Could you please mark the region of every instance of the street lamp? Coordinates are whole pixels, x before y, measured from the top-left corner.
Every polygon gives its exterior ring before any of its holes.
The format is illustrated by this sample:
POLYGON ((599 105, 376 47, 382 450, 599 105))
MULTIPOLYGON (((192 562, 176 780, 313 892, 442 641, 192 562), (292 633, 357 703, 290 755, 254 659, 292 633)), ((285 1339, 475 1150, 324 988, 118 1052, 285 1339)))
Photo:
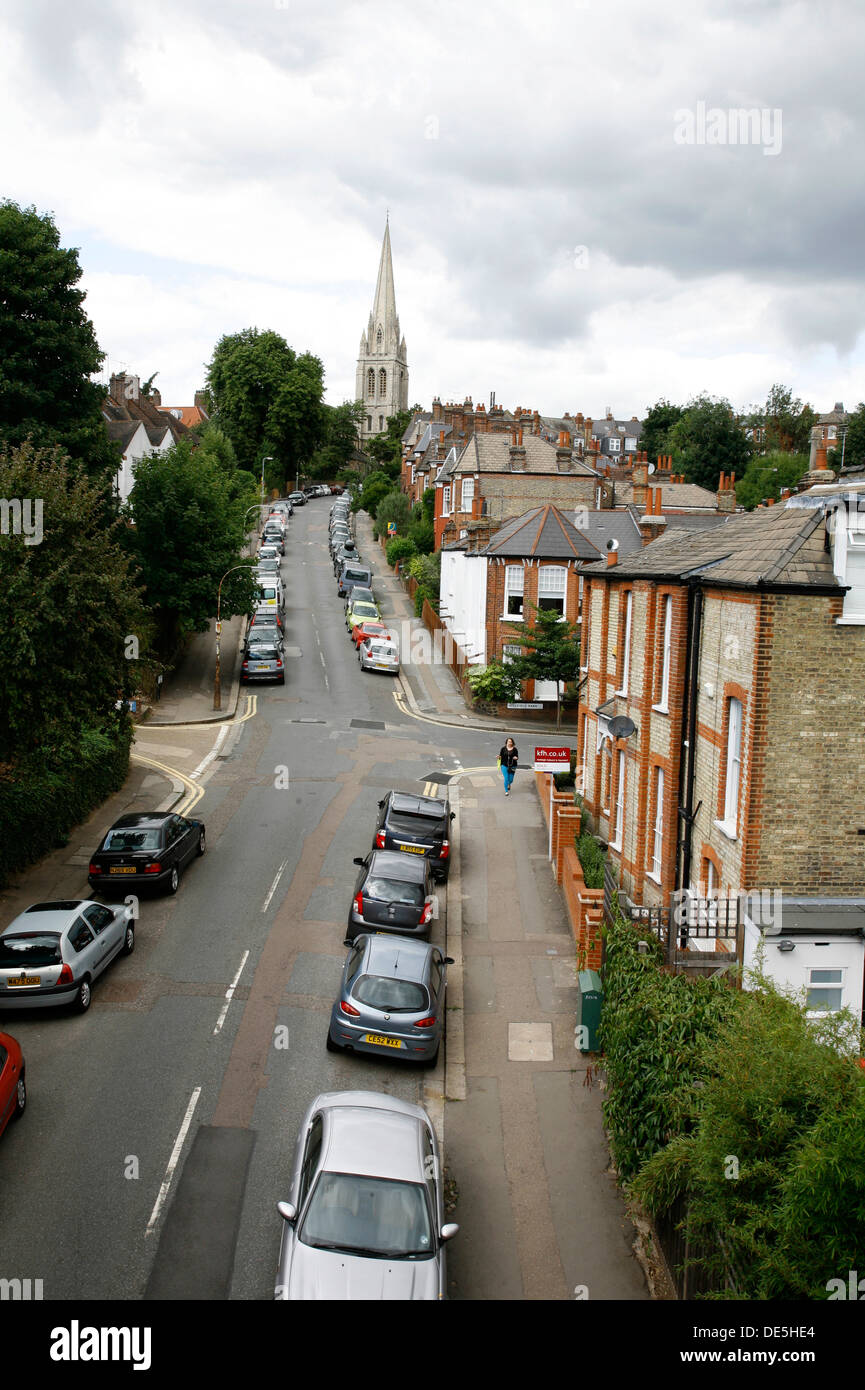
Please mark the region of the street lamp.
POLYGON ((261 462, 261 505, 264 505, 265 493, 264 470, 264 466, 267 461, 274 461, 273 456, 263 456, 261 462))
POLYGON ((213 710, 221 710, 221 678, 220 655, 221 613, 221 589, 225 578, 231 573, 239 569, 249 569, 248 565, 239 565, 233 567, 223 575, 219 583, 216 628, 216 664, 215 668, 213 710))

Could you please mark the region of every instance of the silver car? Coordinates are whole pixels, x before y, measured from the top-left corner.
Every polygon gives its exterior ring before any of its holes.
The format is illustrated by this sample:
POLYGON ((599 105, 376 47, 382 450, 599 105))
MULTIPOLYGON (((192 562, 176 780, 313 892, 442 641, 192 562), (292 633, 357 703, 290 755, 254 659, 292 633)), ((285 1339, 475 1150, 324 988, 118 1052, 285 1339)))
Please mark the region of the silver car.
POLYGON ((327 1051, 355 1051, 373 1053, 434 1066, 437 1060, 444 1024, 446 980, 446 966, 454 961, 429 942, 373 935, 358 935, 346 959, 339 996, 334 1002, 326 1041, 327 1051))
POLYGON ((392 674, 398 674, 400 667, 399 651, 395 641, 391 635, 370 637, 359 643, 358 652, 360 665, 362 670, 384 670, 392 674))
POLYGON ((457 1233, 458 1225, 444 1221, 443 1180, 438 1146, 432 1123, 422 1107, 376 1092, 348 1091, 320 1094, 307 1109, 296 1145, 289 1200, 277 1203, 283 1222, 275 1295, 277 1300, 440 1300, 446 1296, 445 1243, 457 1233))
POLYGON ((134 904, 123 904, 115 908, 90 900, 60 900, 35 904, 17 916, 0 935, 0 1010, 47 1008, 73 1004, 82 1013, 90 1007, 92 984, 118 954, 131 954, 134 948, 134 904))

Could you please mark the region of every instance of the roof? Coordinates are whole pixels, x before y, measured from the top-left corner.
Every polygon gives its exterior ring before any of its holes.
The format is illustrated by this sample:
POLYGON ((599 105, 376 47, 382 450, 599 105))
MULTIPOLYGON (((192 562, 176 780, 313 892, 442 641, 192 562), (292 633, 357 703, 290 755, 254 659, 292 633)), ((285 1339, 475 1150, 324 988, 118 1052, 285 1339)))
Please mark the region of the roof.
POLYGON ((398 1180, 417 1181, 420 1168, 419 1119, 397 1111, 387 1104, 391 1097, 383 1094, 380 1098, 380 1108, 365 1104, 353 1105, 349 1102, 330 1108, 331 1122, 328 1147, 323 1157, 323 1167, 329 1171, 366 1174, 398 1180))
POLYGON ((406 882, 424 882, 430 861, 425 857, 400 851, 382 850, 375 849, 373 853, 369 868, 370 875, 383 876, 406 882))
POLYGON ((590 561, 600 559, 600 550, 582 531, 577 529, 557 507, 550 504, 535 508, 508 522, 495 533, 482 553, 489 556, 535 557, 590 561))
POLYGON ((392 792, 391 797, 391 806, 394 811, 421 815, 433 813, 443 818, 448 810, 448 801, 444 798, 435 798, 399 792, 392 792))
MULTIPOLYGON (((654 476, 649 475, 648 486, 655 490, 660 486, 662 497, 662 506, 665 514, 669 511, 674 512, 678 509, 692 509, 699 508, 717 510, 717 494, 696 484, 684 483, 656 482, 654 476)), ((634 502, 634 484, 632 479, 614 480, 616 504, 627 505, 634 502)))
POLYGON ((162 412, 169 414, 189 429, 207 420, 207 417, 197 405, 176 407, 161 406, 162 412))
POLYGON ((713 584, 752 588, 771 585, 838 588, 830 554, 824 548, 825 525, 822 511, 776 506, 730 516, 724 524, 695 533, 682 527, 672 527, 636 554, 608 569, 609 578, 704 577, 713 584))
POLYGON ((618 543, 619 558, 635 553, 643 548, 643 538, 636 519, 638 512, 633 508, 624 508, 619 510, 580 510, 575 513, 575 518, 579 523, 579 529, 600 552, 605 552, 608 540, 615 539, 618 543))
POLYGON ((579 461, 575 461, 564 471, 559 468, 556 457, 557 446, 548 442, 539 436, 523 433, 522 447, 525 451, 525 462, 517 469, 511 468, 510 453, 512 439, 511 432, 472 434, 461 454, 445 472, 444 477, 457 473, 517 473, 595 476, 595 471, 579 461))

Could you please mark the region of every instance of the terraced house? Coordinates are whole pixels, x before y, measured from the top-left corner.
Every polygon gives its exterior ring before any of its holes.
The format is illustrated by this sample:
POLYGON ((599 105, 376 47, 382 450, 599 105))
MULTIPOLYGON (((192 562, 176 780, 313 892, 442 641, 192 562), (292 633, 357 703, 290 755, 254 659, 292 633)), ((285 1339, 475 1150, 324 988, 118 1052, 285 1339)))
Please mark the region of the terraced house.
POLYGON ((665 909, 675 891, 710 900, 718 895, 748 895, 737 941, 708 934, 711 949, 736 949, 747 966, 759 941, 761 925, 768 928, 766 963, 774 977, 811 990, 819 1008, 822 990, 861 1011, 863 948, 865 944, 865 814, 860 797, 865 758, 865 526, 865 483, 840 490, 831 483, 700 532, 670 529, 632 556, 584 567, 583 625, 586 683, 580 708, 578 753, 588 811, 608 849, 622 889, 632 903, 665 909), (761 916, 750 909, 755 901, 770 909, 761 916), (612 722, 625 715, 635 728, 612 722))

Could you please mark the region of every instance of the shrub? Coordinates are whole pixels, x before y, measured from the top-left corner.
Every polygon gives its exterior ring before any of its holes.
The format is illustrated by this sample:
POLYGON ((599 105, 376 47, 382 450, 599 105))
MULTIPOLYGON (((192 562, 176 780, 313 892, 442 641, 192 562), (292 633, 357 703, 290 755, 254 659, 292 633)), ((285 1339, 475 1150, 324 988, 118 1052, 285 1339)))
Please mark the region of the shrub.
POLYGON ((596 889, 604 888, 604 875, 605 857, 603 849, 597 839, 587 830, 582 828, 581 818, 581 833, 575 837, 575 846, 587 888, 596 889))
POLYGON ((417 552, 414 542, 406 537, 396 537, 386 546, 386 556, 387 564, 393 568, 401 561, 409 559, 415 556, 417 552))
POLYGON ((510 666, 494 659, 485 666, 479 665, 469 666, 466 673, 466 678, 475 698, 496 703, 512 699, 519 689, 519 683, 510 666))

